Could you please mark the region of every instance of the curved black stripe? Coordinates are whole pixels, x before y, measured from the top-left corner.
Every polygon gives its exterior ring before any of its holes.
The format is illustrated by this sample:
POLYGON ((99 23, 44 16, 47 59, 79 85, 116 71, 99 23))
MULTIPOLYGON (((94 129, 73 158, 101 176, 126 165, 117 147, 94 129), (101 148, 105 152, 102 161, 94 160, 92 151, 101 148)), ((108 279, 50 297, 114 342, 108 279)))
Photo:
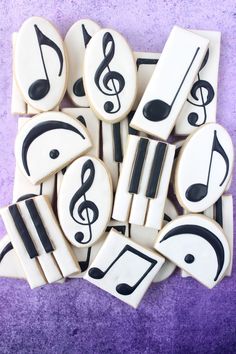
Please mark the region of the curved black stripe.
POLYGON ((181 225, 183 226, 178 226, 169 231, 163 238, 160 242, 161 242, 165 241, 171 237, 179 235, 187 234, 194 235, 201 237, 211 244, 211 245, 215 251, 217 258, 218 264, 218 268, 214 280, 215 282, 218 278, 222 270, 224 263, 225 255, 223 246, 221 242, 218 238, 217 236, 207 229, 201 226, 195 225, 181 225))
POLYGON ((6 254, 10 251, 13 250, 13 247, 11 242, 9 242, 3 249, 0 254, 0 264, 6 254))
POLYGON ((81 139, 85 139, 84 135, 77 129, 73 126, 70 124, 60 121, 47 121, 38 124, 30 130, 30 131, 25 138, 22 147, 22 160, 24 168, 28 176, 29 175, 30 177, 30 174, 27 161, 27 156, 28 150, 32 142, 37 138, 46 132, 57 129, 60 129, 69 130, 78 134, 83 138, 81 139))

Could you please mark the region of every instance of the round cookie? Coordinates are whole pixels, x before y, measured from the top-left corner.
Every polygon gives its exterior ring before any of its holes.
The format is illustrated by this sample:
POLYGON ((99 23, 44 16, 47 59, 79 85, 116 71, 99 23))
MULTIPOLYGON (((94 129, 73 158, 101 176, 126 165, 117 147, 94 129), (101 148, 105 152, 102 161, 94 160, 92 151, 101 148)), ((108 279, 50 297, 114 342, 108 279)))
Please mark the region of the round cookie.
POLYGON ((115 123, 120 121, 127 116, 132 108, 136 96, 137 86, 137 72, 133 53, 126 41, 119 33, 111 29, 102 29, 95 34, 89 42, 85 53, 84 64, 84 83, 85 91, 91 107, 99 118, 109 123, 115 123))
POLYGON ((233 146, 230 135, 227 132, 221 125, 214 123, 208 123, 197 130, 193 134, 189 136, 181 149, 176 168, 175 177, 175 190, 178 200, 182 207, 190 212, 202 212, 215 203, 223 193, 227 186, 231 177, 233 168, 234 152, 233 146))
POLYGON ((48 21, 41 17, 29 17, 22 25, 17 35, 17 39, 14 52, 14 73, 17 84, 26 102, 35 109, 39 111, 48 111, 54 109, 61 101, 65 94, 67 78, 67 60, 62 38, 52 24, 48 21))
POLYGON ((110 219, 113 199, 113 192, 111 178, 103 162, 100 160, 90 156, 84 156, 74 161, 67 169, 62 181, 58 197, 58 213, 59 221, 65 235, 70 242, 77 247, 88 247, 96 242, 103 234, 110 219))

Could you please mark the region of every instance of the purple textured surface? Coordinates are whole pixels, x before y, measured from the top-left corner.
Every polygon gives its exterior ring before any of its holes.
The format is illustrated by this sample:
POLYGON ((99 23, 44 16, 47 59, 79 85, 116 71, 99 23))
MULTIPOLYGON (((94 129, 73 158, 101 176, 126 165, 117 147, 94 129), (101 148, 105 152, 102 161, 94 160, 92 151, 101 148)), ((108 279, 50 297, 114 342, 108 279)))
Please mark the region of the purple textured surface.
MULTIPOLYGON (((68 281, 63 285, 53 285, 31 291, 26 283, 22 281, 0 279, 0 353, 7 353, 145 353, 235 353, 236 341, 236 270, 234 264, 232 277, 224 279, 216 288, 210 291, 192 279, 181 279, 178 273, 164 283, 152 285, 136 311, 85 281, 81 280, 68 281)), ((1 117, 0 132, 0 207, 8 204, 11 200, 14 171, 14 157, 13 150, 16 131, 17 117, 12 117, 10 113, 11 85, 12 78, 11 33, 18 30, 22 22, 28 17, 34 15, 44 16, 55 24, 63 35, 76 20, 90 17, 105 27, 111 27, 119 31, 127 38, 134 50, 153 51, 161 51, 173 24, 177 24, 186 28, 199 29, 218 30, 222 32, 222 45, 220 67, 218 105, 218 119, 229 131, 234 141, 236 136, 235 123, 236 82, 235 78, 236 56, 236 8, 234 0, 164 1, 145 0, 115 1, 101 0, 67 1, 1 0, 0 5, 0 64, 0 113, 1 117)), ((0 231, 4 235, 4 228, 1 222, 0 231)), ((235 185, 230 190, 235 194, 235 185)))

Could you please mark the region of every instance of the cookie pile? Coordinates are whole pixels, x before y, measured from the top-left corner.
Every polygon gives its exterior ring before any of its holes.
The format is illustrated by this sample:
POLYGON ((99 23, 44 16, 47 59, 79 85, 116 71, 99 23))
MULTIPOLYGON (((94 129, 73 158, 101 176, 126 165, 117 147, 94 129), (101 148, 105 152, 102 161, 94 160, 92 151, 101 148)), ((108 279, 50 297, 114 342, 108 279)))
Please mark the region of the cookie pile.
POLYGON ((136 308, 151 283, 166 280, 179 266, 182 276, 190 276, 211 289, 225 276, 231 275, 233 243, 233 209, 232 196, 224 193, 229 189, 233 167, 233 146, 230 136, 222 126, 216 123, 217 84, 220 50, 220 32, 187 30, 174 26, 161 53, 133 52, 124 38, 114 30, 101 28, 91 20, 80 20, 70 28, 63 41, 56 29, 45 19, 33 16, 23 23, 18 33, 13 33, 13 60, 12 113, 27 117, 19 117, 19 129, 15 143, 16 164, 12 204, 0 210, 8 234, 0 241, 0 276, 26 279, 32 288, 55 282, 63 282, 65 278, 83 278, 136 308), (71 106, 66 108, 61 104, 66 92, 71 100, 71 106), (170 188, 175 205, 167 196, 170 188))

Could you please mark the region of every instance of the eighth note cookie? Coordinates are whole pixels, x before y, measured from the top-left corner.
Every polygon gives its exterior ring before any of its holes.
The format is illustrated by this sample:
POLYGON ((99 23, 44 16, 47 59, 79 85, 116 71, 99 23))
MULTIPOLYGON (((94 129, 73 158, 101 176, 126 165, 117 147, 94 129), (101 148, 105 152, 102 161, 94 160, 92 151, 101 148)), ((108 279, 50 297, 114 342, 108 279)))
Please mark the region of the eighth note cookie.
POLYGON ((53 110, 61 101, 64 95, 66 89, 67 71, 67 62, 62 39, 57 31, 50 22, 40 17, 31 17, 23 23, 17 35, 17 39, 14 52, 14 73, 17 84, 26 102, 35 109, 39 111, 46 111, 53 110))
POLYGON ((230 135, 221 125, 213 123, 208 123, 201 127, 194 133, 188 137, 181 149, 176 167, 175 178, 175 190, 177 198, 183 208, 191 212, 201 212, 205 210, 215 203, 223 193, 227 186, 231 177, 233 168, 234 152, 232 141, 230 135))
POLYGON ((90 138, 84 125, 75 119, 61 112, 45 112, 35 116, 25 123, 18 133, 15 143, 15 153, 16 161, 23 174, 34 184, 39 183, 46 179, 49 175, 54 174, 66 166, 77 157, 88 150, 91 146, 90 138))
POLYGON ((110 29, 102 29, 95 34, 88 43, 84 60, 84 81, 85 91, 91 107, 99 118, 110 123, 120 122, 131 110, 136 96, 137 84, 137 73, 133 53, 126 41, 118 32, 110 29))
POLYGON ((103 234, 110 219, 113 199, 113 194, 111 178, 102 161, 90 156, 83 156, 72 163, 67 169, 62 181, 58 197, 58 215, 60 224, 65 235, 70 242, 77 247, 88 247, 97 241, 103 234))
POLYGON ((214 221, 204 216, 195 214, 188 214, 190 215, 181 216, 170 222, 160 231, 155 245, 155 249, 181 268, 186 271, 208 288, 213 288, 222 278, 228 267, 230 260, 230 256, 229 245, 221 227, 214 221))
POLYGON ((153 252, 139 245, 112 229, 94 261, 90 267, 84 278, 85 279, 135 308, 137 308, 141 300, 152 281, 164 262, 164 258, 155 252, 153 252))

